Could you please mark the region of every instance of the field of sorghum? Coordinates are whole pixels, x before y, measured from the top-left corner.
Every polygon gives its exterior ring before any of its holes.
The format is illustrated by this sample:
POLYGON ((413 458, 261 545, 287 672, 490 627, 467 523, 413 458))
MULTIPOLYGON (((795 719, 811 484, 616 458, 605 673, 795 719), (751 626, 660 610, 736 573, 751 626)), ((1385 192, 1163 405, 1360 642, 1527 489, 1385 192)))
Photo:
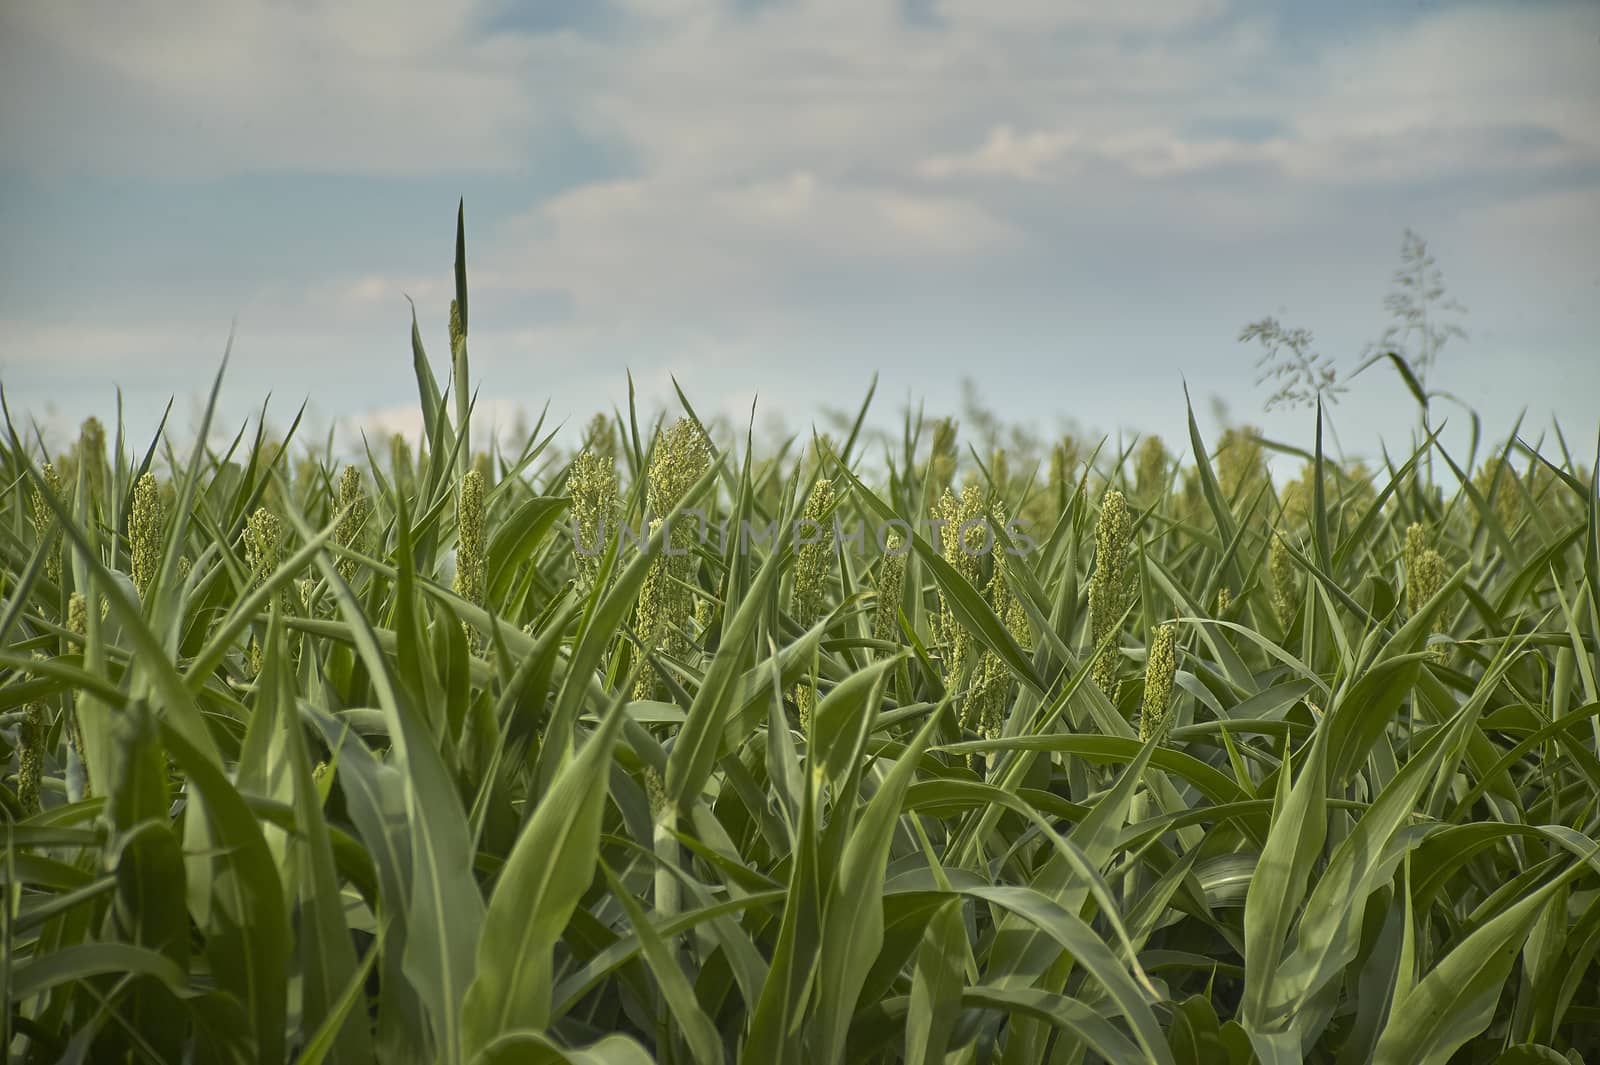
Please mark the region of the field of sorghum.
POLYGON ((967 449, 954 424, 908 417, 897 440, 853 430, 758 454, 745 433, 709 433, 690 407, 651 425, 630 407, 591 423, 575 456, 536 431, 521 449, 471 453, 465 272, 458 260, 451 375, 441 388, 413 331, 425 435, 346 466, 327 450, 243 433, 224 447, 132 442, 92 421, 57 454, 18 425, 0 450, 0 659, 6 1052, 18 1061, 254 1062, 1281 1063, 1600 1061, 1600 547, 1594 474, 1565 450, 1511 442, 1463 458, 1429 440, 1369 471, 1333 461, 1310 414, 1300 476, 1275 484, 1260 440, 1237 430, 1213 450, 1190 420, 1181 464, 1154 438, 1123 454, 1067 439, 1038 456, 967 449))

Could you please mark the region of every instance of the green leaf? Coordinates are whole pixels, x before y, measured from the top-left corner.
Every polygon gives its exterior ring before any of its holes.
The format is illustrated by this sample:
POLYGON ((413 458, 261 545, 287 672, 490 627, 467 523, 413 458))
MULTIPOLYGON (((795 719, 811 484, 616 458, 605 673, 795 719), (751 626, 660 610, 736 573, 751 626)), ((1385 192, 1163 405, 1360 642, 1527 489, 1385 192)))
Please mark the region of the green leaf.
POLYGON ((620 696, 601 724, 572 761, 562 768, 548 792, 540 798, 501 872, 488 906, 477 947, 476 976, 465 997, 463 1046, 469 1059, 496 1038, 519 1028, 543 1029, 551 1020, 554 946, 594 876, 602 813, 606 803, 612 747, 624 718, 620 696))

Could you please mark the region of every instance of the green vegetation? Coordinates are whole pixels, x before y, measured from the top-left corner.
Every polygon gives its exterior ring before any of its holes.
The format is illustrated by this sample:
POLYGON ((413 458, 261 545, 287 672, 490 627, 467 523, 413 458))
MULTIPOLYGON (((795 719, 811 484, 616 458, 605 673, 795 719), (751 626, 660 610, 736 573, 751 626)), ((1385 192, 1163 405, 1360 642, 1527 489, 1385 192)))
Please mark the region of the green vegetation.
POLYGON ((691 409, 651 425, 635 409, 590 423, 574 456, 539 428, 518 448, 471 452, 465 240, 458 238, 449 387, 441 388, 413 331, 424 438, 390 441, 360 462, 255 435, 179 453, 163 433, 142 452, 94 422, 60 455, 13 428, 0 454, 0 714, 4 714, 5 1048, 16 1061, 772 1063, 1420 1063, 1577 1061, 1600 1046, 1600 528, 1593 471, 1521 442, 1462 459, 1427 438, 1373 474, 1323 454, 1321 414, 1308 414, 1308 452, 1235 428, 1213 453, 1191 417, 1183 462, 1154 440, 1117 452, 1077 439, 963 448, 956 423, 908 416, 898 440, 871 440, 864 407, 829 436, 764 453, 691 409), (1272 450, 1305 462, 1289 484, 1267 476, 1272 450))

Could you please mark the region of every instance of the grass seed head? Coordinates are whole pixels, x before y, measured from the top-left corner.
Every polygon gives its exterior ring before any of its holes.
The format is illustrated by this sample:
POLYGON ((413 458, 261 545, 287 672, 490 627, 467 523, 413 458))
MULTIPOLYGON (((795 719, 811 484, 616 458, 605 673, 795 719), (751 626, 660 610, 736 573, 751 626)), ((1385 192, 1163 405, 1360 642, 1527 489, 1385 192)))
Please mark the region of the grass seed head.
POLYGON ((138 480, 134 489, 132 510, 129 521, 129 531, 132 579, 141 597, 146 595, 160 565, 163 530, 163 507, 156 478, 153 473, 145 472, 138 480))
POLYGON ((483 477, 475 470, 470 470, 462 477, 457 502, 458 535, 454 589, 458 595, 476 605, 483 605, 486 560, 486 544, 483 477))
POLYGON ((582 435, 583 449, 597 453, 600 457, 614 464, 618 457, 618 448, 617 431, 610 418, 602 413, 597 413, 588 422, 582 435))
MULTIPOLYGON (((361 472, 356 466, 348 465, 343 471, 339 482, 337 504, 339 515, 335 530, 334 539, 339 546, 358 551, 363 548, 364 526, 370 507, 362 483, 361 472)), ((353 580, 358 569, 355 559, 341 558, 337 568, 346 582, 353 580)))
POLYGON ((613 460, 598 450, 587 448, 574 460, 567 484, 573 513, 574 531, 578 539, 578 550, 575 557, 579 589, 585 593, 592 589, 602 566, 606 531, 616 527, 618 504, 618 478, 613 460))
MULTIPOLYGON (((56 518, 39 487, 35 484, 30 491, 30 511, 38 542, 48 553, 46 560, 46 573, 50 580, 59 583, 61 576, 61 559, 58 545, 59 531, 56 526, 56 518)), ((58 501, 64 501, 61 479, 52 463, 44 462, 41 471, 45 487, 58 501)))
POLYGON ((1160 498, 1165 490, 1171 458, 1164 443, 1159 436, 1151 435, 1143 438, 1135 452, 1134 461, 1135 481, 1141 501, 1148 503, 1160 498))
POLYGON ((1163 737, 1171 724, 1168 716, 1176 669, 1176 625, 1166 624, 1157 627, 1152 634, 1148 650, 1144 693, 1141 708, 1139 736, 1141 742, 1163 737))
MULTIPOLYGON (((963 715, 963 724, 986 738, 999 737, 1003 725, 1012 679, 1011 669, 997 653, 986 649, 980 656, 963 715)), ((1005 579, 1008 562, 1003 552, 994 554, 993 572, 986 589, 990 607, 1021 646, 1027 646, 1028 634, 1025 613, 1005 579)), ((994 519, 1003 524, 1004 514, 997 511, 994 519)))
MULTIPOLYGON (((670 560, 663 550, 658 550, 651 563, 640 591, 636 611, 636 631, 642 645, 641 655, 657 648, 662 641, 668 616, 671 579, 668 564, 670 560)), ((635 682, 634 700, 646 700, 654 697, 656 678, 654 667, 647 662, 642 665, 635 682)), ((653 545, 662 525, 662 518, 651 519, 649 530, 649 541, 653 545)))
MULTIPOLYGON (((986 520, 983 493, 975 483, 969 481, 959 497, 946 487, 932 511, 938 528, 938 546, 942 557, 968 583, 977 588, 980 583, 980 551, 992 532, 982 524, 986 520)), ((941 606, 934 637, 945 646, 944 676, 947 685, 955 685, 958 681, 971 645, 971 637, 957 620, 948 597, 941 588, 939 595, 941 606)))
POLYGON ((877 583, 878 594, 874 624, 874 638, 881 641, 898 644, 900 636, 898 617, 904 569, 904 540, 897 534, 890 534, 886 541, 887 550, 881 562, 877 583))
POLYGON ((934 422, 927 474, 934 489, 947 487, 953 482, 957 463, 957 424, 953 419, 943 418, 934 422))
MULTIPOLYGON (((1116 630, 1127 607, 1126 556, 1131 534, 1131 515, 1123 492, 1110 488, 1104 495, 1096 529, 1096 547, 1095 566, 1090 582, 1089 599, 1094 644, 1097 648, 1116 630)), ((1118 657, 1116 646, 1109 646, 1095 659, 1092 674, 1097 685, 1109 696, 1113 691, 1118 657)))
POLYGON ((801 544, 797 547, 792 606, 796 620, 804 627, 810 627, 822 613, 827 579, 830 573, 833 556, 832 529, 824 522, 834 506, 835 496, 830 480, 823 479, 816 482, 808 498, 803 514, 807 530, 815 535, 815 540, 801 544))
POLYGON ((1502 458, 1497 456, 1484 463, 1473 482, 1480 495, 1490 502, 1496 518, 1508 535, 1513 533, 1521 517, 1522 509, 1522 499, 1517 476, 1513 468, 1502 458))
POLYGON ((701 426, 692 419, 685 417, 678 420, 660 436, 649 468, 647 492, 647 504, 653 516, 663 517, 679 504, 710 466, 709 443, 701 426))
MULTIPOLYGON (((21 744, 18 753, 18 768, 16 792, 17 802, 25 816, 40 812, 40 787, 42 783, 47 726, 45 705, 39 701, 26 704, 20 731, 21 744)), ((33 658, 38 661, 45 656, 35 651, 33 658)))
MULTIPOLYGON (((1407 606, 1410 614, 1415 615, 1441 590, 1448 578, 1448 569, 1443 557, 1430 545, 1422 525, 1417 522, 1407 527, 1404 554, 1406 574, 1407 606)), ((1445 643, 1433 643, 1428 650, 1435 662, 1441 666, 1448 663, 1449 649, 1445 643)), ((1431 628, 1436 635, 1443 631, 1437 618, 1431 628)))
POLYGON ((1287 631, 1292 625, 1299 608, 1297 601, 1298 593, 1296 567, 1282 532, 1273 534, 1269 555, 1269 568, 1273 586, 1273 599, 1274 609, 1281 626, 1287 631))
POLYGON ((250 569, 252 588, 259 588, 278 568, 281 557, 282 526, 280 518, 266 507, 257 509, 249 518, 245 529, 244 542, 246 561, 250 569))
POLYGON ((87 493, 90 500, 100 500, 106 487, 106 480, 109 469, 106 434, 103 424, 96 417, 89 417, 82 423, 79 439, 74 449, 75 464, 86 482, 87 493))

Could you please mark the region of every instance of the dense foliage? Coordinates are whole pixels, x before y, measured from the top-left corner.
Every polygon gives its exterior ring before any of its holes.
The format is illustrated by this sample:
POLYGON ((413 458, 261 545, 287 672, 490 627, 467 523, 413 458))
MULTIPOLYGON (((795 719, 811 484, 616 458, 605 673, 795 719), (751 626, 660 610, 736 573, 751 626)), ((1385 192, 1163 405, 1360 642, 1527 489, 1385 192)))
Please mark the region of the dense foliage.
POLYGON ((1520 441, 1462 461, 1429 437, 1372 473, 1332 461, 1311 415, 1301 477, 1275 484, 1262 440, 1236 429, 1214 453, 1190 421, 1182 466, 1155 440, 1120 453, 1064 440, 1039 457, 960 450, 956 426, 908 417, 898 440, 849 429, 758 455, 744 433, 708 432, 691 408, 651 426, 630 408, 590 424, 581 454, 564 456, 538 429, 520 449, 470 453, 465 270, 459 249, 450 387, 441 389, 413 330, 425 435, 347 467, 324 450, 241 436, 178 455, 162 436, 144 451, 93 423, 59 455, 15 429, 0 456, 0 678, 5 734, 5 1047, 21 1061, 870 1062, 1557 1062, 1599 1048, 1600 543, 1593 472, 1520 441))

